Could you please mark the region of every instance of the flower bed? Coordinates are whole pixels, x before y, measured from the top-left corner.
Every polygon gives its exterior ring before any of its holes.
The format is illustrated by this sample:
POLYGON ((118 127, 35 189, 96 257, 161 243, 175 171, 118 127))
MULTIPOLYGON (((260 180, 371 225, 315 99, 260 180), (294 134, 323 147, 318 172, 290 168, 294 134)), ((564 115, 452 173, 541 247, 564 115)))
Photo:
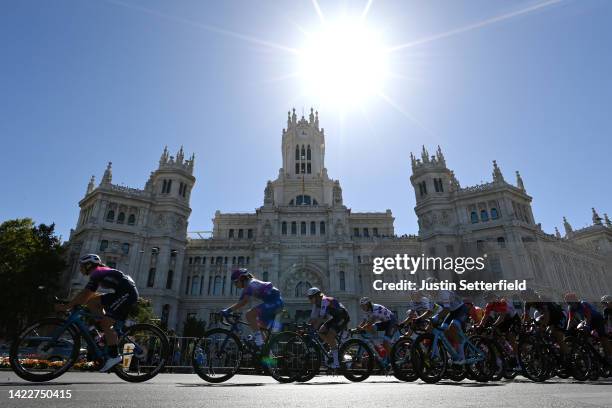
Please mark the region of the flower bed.
MULTIPOLYGON (((57 368, 62 366, 65 363, 61 361, 51 361, 39 359, 31 358, 27 358, 21 361, 24 368, 39 369, 57 368)), ((80 371, 97 371, 99 363, 91 361, 80 360, 72 366, 71 370, 72 369, 80 371)), ((0 357, 0 369, 10 369, 10 363, 8 357, 0 357)))

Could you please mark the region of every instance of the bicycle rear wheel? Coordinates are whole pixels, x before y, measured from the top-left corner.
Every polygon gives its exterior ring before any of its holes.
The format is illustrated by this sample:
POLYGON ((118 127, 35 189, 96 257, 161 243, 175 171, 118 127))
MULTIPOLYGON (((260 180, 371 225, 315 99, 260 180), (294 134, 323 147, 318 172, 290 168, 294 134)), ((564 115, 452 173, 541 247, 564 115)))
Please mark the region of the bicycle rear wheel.
POLYGON ((503 372, 503 365, 501 357, 497 355, 490 341, 480 336, 473 336, 468 339, 474 347, 472 347, 466 343, 465 350, 465 355, 466 359, 479 359, 471 364, 467 364, 467 370, 472 378, 480 382, 485 382, 491 379, 494 373, 499 374, 500 380, 503 372), (499 362, 501 365, 497 366, 499 362))
POLYGON ((419 376, 411 357, 411 350, 413 342, 411 338, 405 338, 397 341, 393 346, 391 352, 391 362, 393 370, 393 374, 398 380, 411 382, 416 380, 419 376))
POLYGON ((297 334, 292 332, 282 332, 273 335, 266 344, 262 353, 262 361, 264 366, 270 375, 279 382, 284 383, 294 382, 299 378, 306 375, 310 357, 309 349, 303 338, 297 334))
POLYGON ((224 329, 216 328, 206 332, 203 337, 196 342, 192 356, 192 365, 196 374, 205 381, 212 383, 220 383, 228 380, 235 375, 239 368, 242 358, 242 346, 239 338, 233 333, 224 329))
POLYGON ((12 344, 9 356, 10 364, 16 374, 21 378, 28 381, 39 382, 48 381, 58 377, 64 373, 78 360, 80 353, 80 336, 76 328, 72 326, 67 326, 64 320, 56 318, 48 318, 35 323, 23 330, 12 344))
POLYGON ((364 341, 357 339, 350 339, 341 345, 338 352, 341 373, 348 379, 353 382, 359 382, 363 381, 369 377, 373 370, 375 357, 372 351, 364 341))
POLYGON ((421 334, 414 342, 411 352, 411 356, 414 366, 418 373, 421 380, 428 383, 436 383, 444 376, 447 366, 447 354, 441 342, 437 342, 437 346, 434 349, 434 342, 435 336, 431 334, 421 334))
POLYGON ((150 379, 156 376, 164 367, 169 348, 168 340, 164 332, 157 326, 150 324, 136 324, 127 328, 124 333, 119 339, 118 348, 119 355, 123 357, 122 362, 114 367, 114 371, 117 376, 122 379, 129 382, 142 382, 150 379))
POLYGON ((542 341, 534 336, 527 336, 519 340, 517 353, 518 355, 520 365, 522 368, 522 374, 526 377, 535 382, 542 382, 549 378, 550 364, 548 353, 542 341))
POLYGON ((305 338, 306 345, 308 348, 308 358, 306 362, 304 371, 295 381, 301 382, 305 382, 309 381, 313 378, 319 373, 321 364, 321 353, 316 345, 311 341, 305 338))

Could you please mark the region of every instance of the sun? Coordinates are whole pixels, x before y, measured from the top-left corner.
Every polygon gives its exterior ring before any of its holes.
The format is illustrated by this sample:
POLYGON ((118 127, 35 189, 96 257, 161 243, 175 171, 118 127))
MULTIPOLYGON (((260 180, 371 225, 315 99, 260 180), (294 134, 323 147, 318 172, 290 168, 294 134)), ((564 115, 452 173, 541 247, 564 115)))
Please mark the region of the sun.
POLYGON ((308 34, 304 45, 298 52, 298 74, 302 83, 304 95, 313 99, 319 104, 346 110, 357 105, 361 106, 374 96, 380 93, 387 78, 387 49, 383 44, 380 33, 368 26, 363 19, 344 19, 334 22, 325 22, 319 30, 308 34))

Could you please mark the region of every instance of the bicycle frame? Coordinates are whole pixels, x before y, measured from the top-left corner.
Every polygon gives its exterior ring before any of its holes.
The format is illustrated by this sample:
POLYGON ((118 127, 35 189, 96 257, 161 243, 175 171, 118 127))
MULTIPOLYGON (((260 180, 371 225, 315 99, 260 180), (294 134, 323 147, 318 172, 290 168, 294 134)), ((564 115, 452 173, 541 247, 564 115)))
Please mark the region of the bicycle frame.
MULTIPOLYGON (((434 338, 432 346, 432 357, 438 357, 438 343, 441 341, 444 348, 451 356, 452 360, 458 360, 459 355, 448 339, 445 333, 445 329, 437 327, 433 327, 432 332, 434 338)), ((460 332, 462 346, 466 343, 469 350, 475 354, 475 357, 465 358, 465 362, 462 364, 473 364, 481 361, 485 359, 485 355, 466 337, 464 333, 460 332)))

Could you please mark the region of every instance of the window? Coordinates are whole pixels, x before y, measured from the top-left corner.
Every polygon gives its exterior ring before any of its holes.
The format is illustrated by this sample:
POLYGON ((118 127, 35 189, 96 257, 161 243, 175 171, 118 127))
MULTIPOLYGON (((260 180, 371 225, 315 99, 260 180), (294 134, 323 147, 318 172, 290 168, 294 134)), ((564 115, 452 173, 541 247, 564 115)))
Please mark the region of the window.
POLYGON ((310 235, 316 235, 316 222, 312 221, 310 223, 310 235))
POLYGON ((426 181, 421 181, 423 182, 418 183, 421 197, 427 194, 427 190, 426 181))
POLYGON ((505 248, 506 246, 505 242, 505 238, 503 237, 498 237, 497 240, 498 246, 501 248, 505 248))
POLYGON ((363 231, 363 236, 365 237, 369 237, 369 230, 368 228, 364 228, 363 231))
POLYGON ((282 235, 287 235, 287 222, 285 221, 283 221, 281 225, 281 231, 282 235))
POLYGON ((172 269, 168 270, 168 271, 166 283, 166 289, 171 289, 172 287, 173 278, 173 274, 174 274, 172 269))
POLYGON ((164 327, 166 327, 168 322, 170 311, 170 306, 169 304, 165 304, 162 309, 161 320, 161 325, 164 327))
POLYGON ((252 239, 253 237, 253 229, 248 229, 247 232, 247 237, 248 239, 252 239))
POLYGON ((489 220, 488 212, 487 211, 483 209, 482 211, 481 209, 480 216, 482 221, 485 222, 489 220))
POLYGON ((373 227, 373 233, 374 237, 378 237, 379 235, 378 230, 379 229, 375 227, 374 229, 373 227))
POLYGON ((483 240, 477 240, 476 245, 478 250, 481 251, 485 248, 484 247, 485 244, 483 240))
POLYGON ((307 164, 307 173, 310 174, 312 173, 312 169, 311 164, 309 161, 307 164))
POLYGON ((172 182, 172 180, 168 180, 167 185, 167 189, 166 193, 169 194, 170 194, 171 190, 172 182))
POLYGON ((200 259, 202 258, 198 257, 195 257, 194 260, 194 264, 198 264, 200 263, 200 259))
POLYGON ((238 232, 238 239, 242 239, 244 236, 244 231, 243 229, 239 229, 238 232))
POLYGON ((238 263, 238 265, 244 265, 244 258, 243 256, 239 256, 237 261, 238 263))
POLYGON ((354 228, 354 230, 353 234, 355 237, 359 237, 360 235, 359 228, 354 228))
POLYGON ((134 214, 130 214, 128 218, 127 224, 130 225, 135 225, 135 223, 136 219, 134 214))
POLYGON ((113 210, 109 210, 107 213, 106 220, 108 222, 113 222, 115 217, 115 212, 113 210))
POLYGON ((234 229, 229 229, 229 238, 234 238, 234 229))
POLYGON ((108 247, 108 240, 102 240, 100 243, 100 247, 99 247, 101 252, 105 251, 108 247))
POLYGON ((311 160, 311 150, 310 145, 308 145, 307 150, 307 155, 306 159, 309 160, 311 160))
POLYGON ((305 153, 305 149, 303 145, 302 144, 301 153, 301 157, 300 155, 301 160, 305 160, 306 158, 305 153))
POLYGON ((161 192, 163 194, 165 194, 167 186, 167 180, 163 180, 161 192))
POLYGON ((298 174, 300 173, 299 169, 300 171, 299 163, 296 163, 295 166, 295 173, 298 174))
POLYGON ((223 283, 222 278, 221 276, 215 276, 214 281, 213 291, 213 295, 221 295, 222 291, 222 287, 223 283))
POLYGON ((295 293, 294 293, 296 298, 302 298, 306 297, 307 292, 310 287, 312 287, 312 285, 307 281, 301 281, 296 285, 295 289, 295 293))
POLYGON ((186 295, 189 294, 190 284, 191 279, 192 278, 188 277, 187 278, 185 289, 185 293, 186 295))
POLYGON ((117 218, 117 223, 122 224, 125 222, 125 214, 124 212, 120 212, 117 218))
POLYGON ((495 208, 491 208, 491 219, 495 219, 494 220, 499 218, 499 214, 497 209, 495 208))
POLYGON ((305 173, 305 163, 301 163, 300 169, 302 174, 305 173))
POLYGON ((325 235, 326 231, 325 233, 325 228, 326 226, 324 221, 321 221, 320 224, 319 231, 321 235, 325 235))
POLYGON ((476 212, 474 211, 473 210, 470 214, 471 223, 473 224, 478 223, 478 216, 476 212))
POLYGON ((300 231, 301 235, 306 235, 307 230, 306 223, 307 222, 302 221, 300 224, 300 231))
POLYGON ((191 264, 189 265, 193 264, 193 257, 189 257, 188 260, 188 264, 191 264))
POLYGON ((127 255, 129 253, 130 245, 129 243, 123 243, 121 248, 123 253, 127 255))
POLYGON ((339 277, 340 290, 344 291, 345 289, 346 291, 345 278, 345 272, 340 270, 339 277))
POLYGON ((299 146, 296 146, 295 153, 295 160, 299 160, 300 159, 299 154, 299 146))
POLYGON ((265 282, 267 282, 269 277, 269 274, 267 270, 264 270, 262 274, 262 280, 265 282))
POLYGON ((197 294, 199 290, 198 286, 199 282, 199 278, 198 276, 194 276, 192 279, 191 290, 191 295, 195 295, 197 294))
POLYGON ((204 276, 201 276, 200 280, 199 295, 202 295, 204 283, 204 276))
POLYGON ((297 233, 297 222, 295 221, 294 220, 291 224, 291 233, 292 235, 296 235, 297 233))
POLYGON ((436 192, 443 192, 443 185, 442 178, 434 178, 434 187, 436 192))
POLYGON ((446 254, 449 256, 453 256, 454 252, 454 246, 449 244, 450 245, 446 245, 446 254))
POLYGON ((156 268, 152 267, 154 268, 150 268, 149 271, 147 281, 147 287, 153 287, 155 282, 155 278, 156 268))

